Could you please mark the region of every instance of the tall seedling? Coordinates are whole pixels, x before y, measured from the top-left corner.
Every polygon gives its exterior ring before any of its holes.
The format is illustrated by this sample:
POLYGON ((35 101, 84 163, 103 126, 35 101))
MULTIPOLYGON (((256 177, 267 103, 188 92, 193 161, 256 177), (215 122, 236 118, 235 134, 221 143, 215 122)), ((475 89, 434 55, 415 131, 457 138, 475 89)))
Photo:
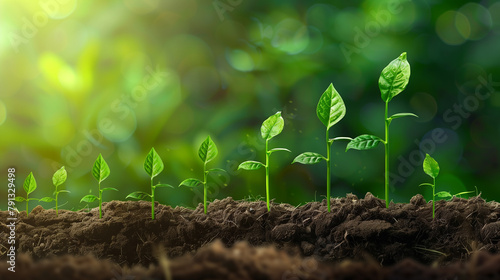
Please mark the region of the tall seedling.
POLYGON ((71 193, 67 190, 58 190, 58 187, 64 183, 66 181, 67 177, 67 171, 66 171, 64 166, 63 166, 53 174, 52 180, 54 187, 55 185, 54 197, 45 197, 39 200, 41 201, 50 202, 55 201, 56 214, 58 217, 58 197, 59 193, 71 193))
POLYGON ((15 201, 22 202, 22 201, 26 201, 26 213, 28 217, 29 215, 29 201, 34 200, 40 200, 36 198, 29 198, 29 194, 33 192, 37 187, 36 181, 31 171, 30 173, 25 180, 23 186, 24 191, 25 189, 26 194, 26 198, 19 196, 15 196, 15 201))
POLYGON ((341 120, 345 116, 346 110, 345 105, 341 97, 332 84, 326 90, 322 95, 318 103, 316 112, 319 119, 326 127, 326 144, 327 156, 325 157, 319 153, 309 152, 305 152, 297 156, 292 163, 297 162, 303 164, 315 164, 325 159, 327 166, 327 202, 328 212, 331 212, 330 200, 331 178, 331 158, 330 160, 331 153, 330 149, 334 141, 339 140, 353 140, 348 137, 338 137, 330 139, 329 136, 329 132, 330 128, 341 120))
POLYGON ((126 198, 142 199, 150 197, 151 201, 151 216, 153 221, 155 217, 154 205, 155 207, 155 189, 158 187, 169 187, 173 188, 173 186, 166 184, 160 184, 153 185, 153 178, 160 174, 163 170, 164 166, 163 162, 161 158, 157 153, 153 147, 148 154, 145 160, 144 165, 144 169, 149 176, 150 176, 150 180, 151 194, 139 191, 128 194, 126 198))
POLYGON ((385 195, 386 207, 389 207, 389 196, 388 192, 389 188, 389 126, 394 119, 408 116, 419 117, 412 113, 398 113, 388 117, 388 104, 393 98, 405 89, 409 81, 410 75, 410 66, 407 60, 407 55, 404 51, 399 57, 389 63, 383 70, 379 79, 379 87, 382 99, 385 103, 385 140, 373 135, 361 135, 352 140, 347 146, 346 151, 350 149, 363 150, 367 150, 376 147, 379 143, 383 143, 385 148, 385 195))
POLYGON ((270 212, 269 180, 270 174, 269 170, 270 162, 270 155, 274 152, 279 151, 283 151, 292 152, 285 148, 276 148, 269 150, 269 140, 281 133, 283 129, 284 125, 284 121, 281 116, 281 112, 277 112, 264 121, 261 127, 261 136, 265 141, 266 163, 255 161, 245 161, 239 165, 238 169, 251 170, 256 170, 265 167, 266 173, 266 196, 267 208, 270 212))
POLYGON ((99 196, 91 195, 87 195, 82 198, 80 202, 85 202, 90 203, 98 199, 99 205, 99 218, 102 218, 102 193, 107 190, 119 191, 115 188, 105 188, 101 189, 100 185, 102 181, 103 181, 110 175, 110 171, 109 167, 106 162, 100 153, 93 166, 92 173, 94 178, 98 181, 98 190, 99 196))
POLYGON ((208 189, 207 182, 208 176, 210 172, 227 172, 223 169, 217 168, 207 169, 207 163, 214 159, 218 155, 218 150, 215 144, 209 135, 204 142, 200 146, 198 151, 198 155, 203 163, 204 180, 203 181, 193 178, 189 178, 181 182, 179 186, 184 185, 190 187, 196 187, 203 186, 204 194, 204 213, 207 214, 207 193, 208 189))

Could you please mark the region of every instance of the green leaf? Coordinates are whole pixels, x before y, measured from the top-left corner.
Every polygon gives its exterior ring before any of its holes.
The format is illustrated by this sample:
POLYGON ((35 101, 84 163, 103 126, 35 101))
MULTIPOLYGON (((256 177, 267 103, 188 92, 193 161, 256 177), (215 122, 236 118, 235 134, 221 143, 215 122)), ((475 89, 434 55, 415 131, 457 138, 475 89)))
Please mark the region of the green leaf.
POLYGON ((147 193, 139 191, 131 193, 126 196, 126 199, 129 198, 137 199, 141 200, 147 197, 151 198, 151 195, 147 193))
POLYGON ((344 103, 340 95, 336 90, 332 83, 322 95, 318 103, 316 112, 319 119, 327 128, 327 130, 329 129, 338 122, 345 116, 346 112, 346 108, 344 103))
POLYGON ((15 197, 15 201, 20 202, 26 201, 27 200, 23 197, 17 196, 15 197))
POLYGON ((45 197, 43 198, 42 198, 38 201, 45 202, 51 202, 55 200, 51 197, 45 197))
POLYGON ((154 186, 154 188, 161 187, 167 187, 174 188, 172 185, 168 184, 158 184, 154 186))
POLYGON ((197 179, 191 178, 190 178, 181 182, 179 185, 180 186, 184 185, 190 187, 197 187, 203 185, 203 182, 197 179))
POLYGON ((57 188, 57 187, 65 182, 67 178, 67 171, 66 171, 64 166, 63 166, 53 174, 52 180, 55 187, 57 188))
POLYGON ((29 194, 33 192, 37 187, 36 181, 31 171, 30 173, 27 177, 24 182, 23 187, 27 194, 29 194))
POLYGON ((465 192, 460 192, 454 195, 456 196, 460 196, 466 194, 474 193, 474 191, 463 191, 465 192))
POLYGON ((423 163, 423 169, 426 174, 435 179, 438 175, 440 170, 437 161, 436 161, 428 154, 427 153, 423 163))
POLYGON ((199 149, 198 154, 201 160, 205 163, 206 163, 212 160, 217 156, 218 152, 217 148, 215 144, 210 137, 211 136, 208 136, 205 141, 201 144, 199 149))
POLYGON ((106 179, 109 175, 110 171, 109 167, 106 162, 103 158, 101 154, 99 154, 99 155, 95 162, 93 166, 92 173, 95 179, 100 183, 106 179))
POLYGON ((239 169, 250 170, 256 170, 266 166, 262 163, 257 161, 245 161, 238 166, 238 171, 239 169))
POLYGON ((329 139, 330 140, 328 141, 333 143, 334 141, 343 140, 352 141, 353 139, 349 137, 337 137, 333 138, 329 139))
POLYGON ((98 198, 98 197, 94 195, 87 195, 83 197, 80 201, 80 203, 83 202, 91 203, 92 202, 99 199, 98 198))
POLYGON ((410 117, 415 117, 419 118, 418 117, 416 114, 410 113, 398 113, 396 114, 395 114, 389 117, 390 121, 391 120, 398 118, 412 116, 410 117))
POLYGON ((422 183, 418 186, 429 186, 433 188, 434 188, 434 185, 430 183, 422 183))
POLYGON ((312 152, 304 152, 296 157, 293 161, 292 164, 297 162, 303 164, 314 164, 318 163, 323 160, 326 160, 326 158, 320 154, 312 152))
POLYGON ((292 153, 291 152, 289 149, 283 148, 274 148, 270 150, 269 149, 268 153, 271 154, 274 152, 279 151, 284 151, 292 153))
POLYGON ((109 190, 120 191, 118 189, 109 187, 107 188, 105 188, 101 189, 101 192, 109 190))
POLYGON ((223 169, 219 168, 213 168, 206 171, 209 172, 214 172, 227 173, 227 171, 223 169))
POLYGON ((450 198, 452 197, 451 193, 450 193, 446 191, 442 191, 437 193, 436 192, 435 196, 441 198, 450 198))
POLYGON ((361 150, 366 150, 374 148, 380 143, 383 143, 383 140, 378 137, 377 136, 364 134, 357 137, 349 142, 346 148, 346 151, 350 149, 361 150))
POLYGON ((268 140, 281 133, 283 129, 284 125, 284 121, 282 117, 281 116, 281 112, 277 112, 277 113, 271 116, 263 122, 262 126, 261 127, 261 135, 263 139, 268 140))
POLYGON ((163 171, 164 167, 164 166, 163 162, 161 158, 157 153, 153 147, 148 154, 145 160, 144 165, 144 169, 148 175, 152 178, 156 176, 163 171))
POLYGON ((385 103, 391 101, 393 97, 397 95, 405 89, 409 81, 410 75, 410 66, 407 60, 407 55, 404 51, 400 56, 392 61, 383 69, 379 79, 379 86, 381 94, 382 99, 385 103))
POLYGON ((61 190, 57 192, 61 193, 70 193, 70 191, 66 190, 61 190))

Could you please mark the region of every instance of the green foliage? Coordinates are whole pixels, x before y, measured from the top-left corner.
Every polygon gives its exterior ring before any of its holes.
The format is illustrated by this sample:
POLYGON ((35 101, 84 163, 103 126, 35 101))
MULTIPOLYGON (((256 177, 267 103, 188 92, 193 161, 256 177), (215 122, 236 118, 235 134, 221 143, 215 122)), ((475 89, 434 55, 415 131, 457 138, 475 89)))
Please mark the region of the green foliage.
POLYGON ((404 51, 400 56, 389 63, 382 71, 379 80, 379 87, 382 99, 385 103, 385 140, 373 135, 361 135, 352 140, 347 146, 346 151, 350 149, 361 150, 366 150, 374 148, 380 143, 384 143, 385 153, 385 195, 386 207, 389 207, 389 148, 390 144, 389 137, 389 126, 393 119, 410 116, 419 117, 412 113, 398 113, 388 117, 388 105, 391 100, 405 89, 409 81, 410 75, 410 66, 407 60, 407 55, 404 51))
POLYGON ((23 189, 24 189, 26 193, 26 197, 17 196, 15 197, 15 201, 20 202, 26 202, 26 213, 28 217, 29 215, 29 201, 34 200, 40 200, 36 198, 29 198, 29 194, 33 192, 37 188, 37 184, 32 172, 30 172, 30 173, 25 180, 23 184, 23 189))
POLYGON ((269 191, 270 187, 269 180, 270 174, 269 170, 270 162, 270 156, 273 152, 278 151, 285 151, 290 152, 290 150, 283 148, 276 148, 269 150, 269 140, 281 133, 284 127, 284 121, 281 115, 281 112, 279 111, 265 120, 261 127, 261 136, 265 141, 266 163, 255 161, 246 161, 242 163, 238 166, 238 171, 239 169, 250 170, 256 170, 264 167, 266 171, 266 198, 267 208, 270 212, 270 200, 269 191))
POLYGON ((440 192, 436 194, 435 192, 436 184, 436 179, 439 173, 439 166, 436 160, 435 160, 428 154, 426 154, 426 156, 423 162, 423 171, 433 179, 433 183, 423 183, 419 186, 430 186, 432 189, 432 217, 434 220, 435 216, 435 200, 436 196, 443 198, 450 197, 452 195, 448 192, 440 192))
POLYGON ((156 188, 161 187, 168 187, 173 188, 173 186, 166 184, 159 184, 153 185, 153 178, 160 174, 164 168, 164 164, 161 158, 153 147, 150 151, 146 157, 143 167, 146 172, 150 177, 150 184, 151 194, 140 191, 133 192, 127 195, 126 198, 138 199, 141 200, 147 198, 151 199, 151 215, 153 221, 155 217, 155 192, 156 188))
POLYGON ((325 157, 320 154, 312 152, 305 152, 299 155, 293 160, 292 164, 296 162, 303 164, 315 164, 325 160, 327 164, 327 207, 329 213, 331 210, 330 194, 331 184, 331 158, 330 160, 331 152, 331 146, 335 140, 353 140, 348 137, 339 137, 331 139, 329 137, 329 129, 343 118, 346 113, 346 108, 342 98, 331 83, 329 86, 320 98, 316 110, 317 116, 326 128, 326 136, 327 156, 325 157))
POLYGON ((54 194, 54 198, 50 198, 46 197, 47 198, 43 198, 39 201, 52 202, 50 201, 55 201, 56 210, 56 214, 58 217, 58 197, 59 193, 70 193, 69 191, 65 190, 58 190, 58 187, 64 183, 66 181, 67 177, 67 171, 66 171, 64 166, 63 166, 53 174, 52 181, 55 188, 54 194), (47 199, 49 200, 44 200, 47 199))
MULTIPOLYGON (((204 175, 204 179, 203 181, 193 178, 189 178, 182 181, 179 186, 186 185, 184 186, 195 188, 203 185, 204 193, 204 213, 207 214, 207 195, 208 187, 207 182, 208 176, 210 172, 227 172, 223 169, 218 168, 208 169, 207 171, 206 167, 207 163, 214 159, 218 154, 218 150, 215 144, 209 135, 204 142, 199 146, 198 154, 203 163, 204 169, 203 173, 204 175)), ((272 135, 272 127, 268 132, 266 129, 267 136, 272 135)))
POLYGON ((94 178, 98 181, 98 190, 99 196, 91 195, 86 195, 80 200, 80 204, 82 202, 91 203, 98 199, 99 205, 99 218, 102 218, 102 192, 109 190, 119 191, 115 188, 105 188, 101 189, 101 182, 105 180, 110 174, 110 170, 108 165, 100 153, 94 164, 92 170, 92 174, 94 178))

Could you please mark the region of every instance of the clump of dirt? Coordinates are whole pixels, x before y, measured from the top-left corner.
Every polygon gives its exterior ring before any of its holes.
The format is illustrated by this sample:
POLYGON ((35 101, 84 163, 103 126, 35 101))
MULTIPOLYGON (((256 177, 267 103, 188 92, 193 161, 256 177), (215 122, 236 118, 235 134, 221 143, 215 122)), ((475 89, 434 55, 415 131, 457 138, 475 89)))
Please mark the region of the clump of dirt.
MULTIPOLYGON (((363 200, 352 194, 340 199, 331 199, 332 211, 328 214, 325 201, 310 203, 297 207, 286 204, 273 204, 269 213, 264 202, 235 201, 231 198, 216 200, 208 205, 208 214, 204 214, 202 204, 194 210, 178 207, 174 208, 163 205, 156 205, 155 220, 151 220, 150 203, 145 201, 113 201, 103 204, 103 218, 99 220, 97 210, 74 212, 61 209, 57 217, 54 210, 45 210, 38 205, 27 218, 25 212, 20 213, 16 229, 18 253, 27 253, 35 260, 64 255, 83 256, 91 254, 100 259, 108 259, 120 265, 142 264, 146 266, 158 262, 153 256, 153 250, 161 245, 169 258, 195 252, 201 247, 217 239, 227 246, 232 246, 238 241, 246 241, 253 246, 270 245, 304 257, 312 256, 321 261, 332 262, 346 259, 363 260, 369 256, 376 263, 387 266, 407 258, 411 258, 424 264, 436 262, 443 264, 466 259, 475 251, 498 252, 500 236, 500 208, 497 202, 485 202, 480 196, 468 199, 454 198, 450 201, 437 201, 436 206, 436 218, 432 219, 432 206, 420 195, 414 196, 408 204, 392 204, 387 209, 383 201, 368 193, 363 200)), ((10 229, 0 222, 0 240, 6 240, 10 229)), ((0 211, 0 221, 6 221, 8 213, 0 211)), ((0 259, 7 259, 4 254, 0 259)))
POLYGON ((302 257, 298 255, 290 255, 271 246, 267 247, 254 247, 245 242, 238 242, 230 248, 225 248, 219 240, 207 246, 202 247, 197 253, 169 260, 163 255, 159 254, 159 264, 146 267, 138 265, 131 267, 121 267, 108 260, 100 260, 90 256, 66 256, 34 261, 28 255, 23 255, 18 259, 16 273, 8 272, 6 263, 0 263, 0 279, 11 280, 90 280, 127 279, 134 280, 145 279, 149 280, 172 279, 181 280, 214 279, 242 280, 263 279, 290 280, 309 279, 313 280, 328 279, 366 279, 370 280, 397 279, 414 280, 421 279, 444 279, 467 280, 500 279, 500 256, 481 252, 474 253, 469 262, 457 262, 450 265, 439 267, 422 265, 411 259, 406 259, 393 266, 383 267, 373 260, 368 259, 364 262, 346 260, 339 263, 326 263, 317 261, 315 257, 302 257))

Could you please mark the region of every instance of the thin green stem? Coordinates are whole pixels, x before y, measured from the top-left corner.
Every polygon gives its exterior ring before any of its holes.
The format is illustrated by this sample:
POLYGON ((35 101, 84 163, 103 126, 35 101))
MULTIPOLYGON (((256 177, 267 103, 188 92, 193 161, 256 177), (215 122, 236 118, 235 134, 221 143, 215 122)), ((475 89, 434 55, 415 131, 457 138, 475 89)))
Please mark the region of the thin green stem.
POLYGON ((332 142, 329 141, 329 131, 327 128, 326 133, 327 153, 326 163, 327 167, 327 204, 328 212, 331 212, 330 198, 331 180, 331 163, 330 159, 331 149, 332 142))
POLYGON ((26 200, 26 210, 27 218, 29 215, 29 211, 28 213, 29 205, 28 207, 29 198, 28 200, 28 195, 27 193, 26 200))
POLYGON ((435 180, 437 179, 433 178, 433 189, 432 187, 433 191, 433 207, 432 212, 433 210, 433 214, 432 216, 434 220, 435 217, 435 190, 436 184, 435 180))
POLYGON ((385 111, 385 140, 384 144, 385 150, 385 192, 386 208, 390 207, 389 206, 389 129, 388 108, 388 102, 386 102, 385 111))
POLYGON ((103 218, 102 217, 102 192, 100 188, 100 182, 98 183, 99 195, 99 219, 103 218))
POLYGON ((59 193, 57 191, 57 186, 56 189, 55 201, 56 207, 56 216, 58 216, 58 195, 59 193))
POLYGON ((153 185, 153 177, 151 177, 151 210, 152 220, 154 220, 155 216, 154 210, 155 200, 155 187, 153 185))
POLYGON ((270 211, 269 192, 269 173, 270 175, 269 168, 269 160, 270 155, 268 151, 268 140, 266 140, 266 162, 265 166, 266 172, 266 197, 267 207, 268 211, 270 211))
POLYGON ((207 178, 208 172, 206 170, 206 161, 204 164, 204 179, 203 183, 204 193, 204 213, 207 214, 207 178))

